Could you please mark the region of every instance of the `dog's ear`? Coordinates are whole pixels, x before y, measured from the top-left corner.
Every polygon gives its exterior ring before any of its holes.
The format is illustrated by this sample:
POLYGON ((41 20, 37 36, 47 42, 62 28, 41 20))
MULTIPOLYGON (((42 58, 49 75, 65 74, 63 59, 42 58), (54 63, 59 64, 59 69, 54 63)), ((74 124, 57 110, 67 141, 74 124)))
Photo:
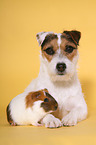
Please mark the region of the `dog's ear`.
POLYGON ((44 41, 46 36, 50 34, 53 34, 53 32, 39 32, 41 33, 37 33, 36 37, 39 44, 40 45, 42 45, 43 41, 44 41))
POLYGON ((76 45, 79 45, 79 41, 81 37, 81 32, 74 30, 70 31, 66 31, 62 32, 65 33, 67 35, 68 39, 72 40, 76 45))

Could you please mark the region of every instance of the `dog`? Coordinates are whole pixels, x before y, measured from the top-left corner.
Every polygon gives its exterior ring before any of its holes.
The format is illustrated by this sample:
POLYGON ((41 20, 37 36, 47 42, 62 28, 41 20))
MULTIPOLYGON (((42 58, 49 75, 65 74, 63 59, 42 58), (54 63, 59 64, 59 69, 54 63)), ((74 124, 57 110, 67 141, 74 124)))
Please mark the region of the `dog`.
POLYGON ((41 61, 40 67, 40 71, 38 77, 32 81, 29 85, 25 90, 25 92, 36 91, 42 89, 47 88, 49 92, 55 99, 58 103, 58 110, 51 114, 47 114, 42 120, 42 124, 43 124, 48 128, 57 128, 61 126, 73 126, 77 124, 79 122, 87 118, 87 105, 84 99, 84 94, 83 96, 81 85, 78 78, 77 73, 77 63, 79 56, 78 50, 79 42, 82 33, 76 30, 71 30, 73 31, 64 31, 63 33, 45 32, 41 32, 36 35, 37 39, 38 42, 41 47, 40 56, 40 63, 41 61))

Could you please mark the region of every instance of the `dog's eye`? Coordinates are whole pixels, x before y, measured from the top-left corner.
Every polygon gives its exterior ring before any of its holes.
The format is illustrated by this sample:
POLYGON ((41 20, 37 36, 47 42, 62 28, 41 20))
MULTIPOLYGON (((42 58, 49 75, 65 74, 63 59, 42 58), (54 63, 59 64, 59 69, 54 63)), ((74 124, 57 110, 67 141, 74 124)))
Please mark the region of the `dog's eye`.
POLYGON ((53 50, 53 47, 49 47, 45 50, 44 50, 48 55, 52 55, 56 52, 53 50))
POLYGON ((71 46, 68 46, 67 44, 65 51, 65 52, 70 53, 72 53, 74 49, 77 49, 71 46))

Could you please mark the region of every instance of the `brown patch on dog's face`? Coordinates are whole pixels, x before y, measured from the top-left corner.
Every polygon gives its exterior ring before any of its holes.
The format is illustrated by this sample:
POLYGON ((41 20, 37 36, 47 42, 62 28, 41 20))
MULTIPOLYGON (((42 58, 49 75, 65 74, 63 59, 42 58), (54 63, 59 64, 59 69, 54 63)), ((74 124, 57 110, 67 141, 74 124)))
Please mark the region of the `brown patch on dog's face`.
POLYGON ((52 60, 53 56, 57 50, 58 48, 58 46, 57 39, 54 39, 52 40, 48 43, 45 44, 42 50, 42 56, 45 57, 46 57, 46 59, 50 62, 52 60))
POLYGON ((81 32, 74 30, 70 31, 63 31, 65 32, 61 33, 61 36, 57 34, 48 34, 45 38, 41 46, 42 54, 43 58, 44 57, 50 62, 58 49, 61 49, 61 53, 67 57, 70 61, 72 61, 74 57, 77 53, 77 46, 79 45, 79 41, 81 37, 81 32), (61 39, 61 45, 59 40, 59 45, 58 43, 58 39, 61 39), (60 37, 62 38, 59 38, 60 37))
POLYGON ((72 30, 72 35, 70 30, 69 32, 68 30, 68 35, 66 34, 67 32, 65 31, 66 33, 62 33, 61 36, 61 44, 58 45, 58 35, 52 34, 51 34, 47 36, 46 37, 42 46, 42 56, 45 57, 46 57, 46 59, 50 62, 52 59, 54 55, 58 49, 61 49, 61 53, 65 56, 71 61, 72 61, 74 57, 77 53, 77 39, 73 37, 75 36, 73 35, 72 37, 73 32, 72 30), (72 36, 69 37, 69 34, 72 36), (76 39, 76 41, 74 40, 76 39))
POLYGON ((62 37, 61 39, 61 43, 60 47, 62 52, 68 59, 72 61, 72 60, 77 53, 77 47, 74 43, 69 41, 65 38, 62 37))
POLYGON ((50 34, 46 36, 44 41, 41 46, 42 50, 42 56, 45 57, 46 57, 46 59, 50 62, 52 60, 53 56, 54 55, 56 50, 58 49, 58 45, 57 42, 58 38, 57 35, 53 34, 50 34))

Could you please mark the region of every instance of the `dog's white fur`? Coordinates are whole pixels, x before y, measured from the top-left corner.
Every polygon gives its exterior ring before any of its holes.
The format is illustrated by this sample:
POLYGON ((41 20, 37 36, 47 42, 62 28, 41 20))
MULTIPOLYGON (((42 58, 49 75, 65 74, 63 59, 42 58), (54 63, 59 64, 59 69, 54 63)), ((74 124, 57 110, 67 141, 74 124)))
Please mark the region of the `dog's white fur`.
MULTIPOLYGON (((80 83, 78 79, 76 68, 76 66, 79 54, 77 53, 76 57, 75 55, 72 61, 69 60, 66 56, 62 55, 62 53, 60 49, 58 49, 56 53, 50 62, 45 58, 44 59, 40 53, 40 62, 41 60, 40 71, 38 77, 34 80, 31 83, 26 89, 25 92, 36 91, 45 88, 47 88, 50 94, 55 98, 58 103, 58 109, 54 115, 50 114, 48 114, 43 118, 42 123, 45 124, 46 127, 58 127, 62 125, 68 126, 72 126, 77 124, 77 122, 78 122, 85 119, 87 115, 87 106, 84 99, 80 83), (66 65, 67 66, 65 71, 64 74, 65 75, 57 75, 56 64, 60 62, 64 62, 66 65)), ((54 32, 41 32, 43 33, 38 33, 38 35, 37 39, 40 45, 42 44, 46 36, 47 35, 52 33, 54 32)), ((61 41, 60 34, 56 34, 58 37, 58 45, 60 46, 61 41)))

